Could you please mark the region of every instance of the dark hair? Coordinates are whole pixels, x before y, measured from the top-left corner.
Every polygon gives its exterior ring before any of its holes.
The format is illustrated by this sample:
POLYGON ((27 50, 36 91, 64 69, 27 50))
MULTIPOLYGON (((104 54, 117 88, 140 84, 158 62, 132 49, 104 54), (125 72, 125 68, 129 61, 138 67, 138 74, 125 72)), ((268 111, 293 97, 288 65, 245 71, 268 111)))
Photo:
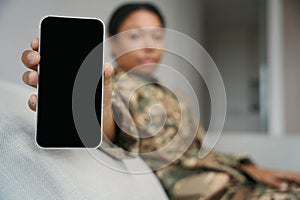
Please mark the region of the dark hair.
POLYGON ((165 27, 165 21, 161 13, 158 9, 157 7, 152 4, 143 2, 144 3, 127 3, 120 6, 115 10, 111 17, 109 21, 108 28, 108 32, 109 36, 111 36, 117 34, 120 27, 126 18, 128 16, 132 13, 139 10, 146 10, 152 12, 158 16, 161 22, 163 27, 165 27))

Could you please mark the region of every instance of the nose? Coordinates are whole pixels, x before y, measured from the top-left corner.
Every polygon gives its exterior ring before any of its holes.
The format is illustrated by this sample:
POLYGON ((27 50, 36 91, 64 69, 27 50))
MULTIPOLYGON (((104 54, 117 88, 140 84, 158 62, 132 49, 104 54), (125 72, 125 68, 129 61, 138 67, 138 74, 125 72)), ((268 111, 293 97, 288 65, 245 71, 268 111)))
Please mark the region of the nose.
POLYGON ((154 47, 156 46, 155 43, 152 38, 148 36, 149 37, 145 37, 144 40, 144 51, 149 52, 153 51, 157 48, 154 47))

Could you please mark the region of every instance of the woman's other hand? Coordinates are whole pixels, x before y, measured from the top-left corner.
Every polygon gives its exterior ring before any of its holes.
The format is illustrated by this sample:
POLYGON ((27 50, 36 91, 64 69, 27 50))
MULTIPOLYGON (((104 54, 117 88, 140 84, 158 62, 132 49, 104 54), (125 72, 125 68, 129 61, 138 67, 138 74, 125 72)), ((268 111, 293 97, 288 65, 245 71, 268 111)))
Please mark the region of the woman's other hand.
POLYGON ((254 165, 241 165, 241 167, 240 168, 258 182, 268 185, 277 189, 283 190, 287 190, 288 188, 288 183, 294 182, 295 183, 299 185, 300 185, 300 175, 299 173, 289 172, 279 170, 267 169, 260 168, 254 165))

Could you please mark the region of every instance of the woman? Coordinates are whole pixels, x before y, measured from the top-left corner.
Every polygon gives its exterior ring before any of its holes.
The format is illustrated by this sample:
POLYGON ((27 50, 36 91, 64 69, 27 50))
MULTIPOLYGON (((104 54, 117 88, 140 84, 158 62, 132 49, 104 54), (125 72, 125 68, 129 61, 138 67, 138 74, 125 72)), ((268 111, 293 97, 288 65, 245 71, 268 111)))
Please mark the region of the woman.
MULTIPOLYGON (((128 151, 143 153, 153 152, 159 149, 180 133, 184 137, 190 132, 188 125, 193 119, 186 115, 188 119, 178 117, 178 113, 183 112, 175 95, 167 89, 159 85, 152 75, 163 56, 164 37, 163 32, 154 29, 149 31, 134 28, 147 28, 151 27, 164 28, 165 22, 162 15, 156 7, 147 3, 134 3, 121 6, 113 13, 108 28, 110 36, 127 31, 126 35, 114 38, 111 42, 112 55, 116 56, 116 66, 115 71, 112 65, 106 64, 104 75, 104 95, 103 128, 105 136, 114 143, 128 151), (151 135, 148 116, 149 107, 156 103, 160 103, 165 107, 166 115, 155 113, 158 118, 151 123, 160 122, 166 116, 166 122, 156 135, 137 139, 129 134, 146 134, 151 135), (147 48, 131 51, 139 42, 150 43, 153 48, 147 48), (183 131, 178 131, 180 120, 187 121, 183 131), (132 89, 138 87, 130 98, 128 96, 132 89), (128 99, 129 105, 125 104, 128 99)), ((202 160, 197 157, 197 152, 201 145, 201 127, 197 131, 197 136, 188 149, 177 159, 166 167, 156 170, 156 174, 171 199, 300 199, 298 184, 300 184, 300 175, 296 173, 265 169, 260 168, 247 159, 240 159, 217 152, 212 152, 202 160)), ((22 60, 25 66, 33 70, 23 73, 23 79, 26 84, 36 87, 38 79, 36 68, 40 60, 40 56, 38 52, 38 37, 31 42, 32 50, 23 51, 22 60)), ((32 110, 36 109, 37 96, 33 94, 29 100, 29 106, 32 110)), ((168 150, 168 154, 160 155, 160 159, 169 160, 168 156, 173 156, 177 146, 168 150)), ((155 165, 155 158, 144 156, 145 161, 154 169, 155 165)), ((183 139, 177 141, 179 145, 183 139)))

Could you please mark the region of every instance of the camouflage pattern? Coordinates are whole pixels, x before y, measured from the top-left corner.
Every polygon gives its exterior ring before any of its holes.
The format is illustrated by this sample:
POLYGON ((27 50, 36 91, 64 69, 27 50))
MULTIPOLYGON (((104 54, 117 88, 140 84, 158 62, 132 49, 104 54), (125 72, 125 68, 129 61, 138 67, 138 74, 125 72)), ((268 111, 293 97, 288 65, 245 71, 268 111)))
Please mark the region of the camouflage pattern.
POLYGON ((299 187, 295 185, 290 186, 289 191, 285 192, 279 191, 262 184, 258 183, 238 169, 238 165, 245 162, 254 164, 249 157, 245 156, 230 155, 215 151, 211 152, 203 159, 198 159, 198 154, 204 134, 201 124, 198 123, 187 99, 183 102, 179 101, 177 92, 176 95, 166 88, 160 85, 155 78, 135 73, 126 73, 117 67, 113 80, 113 89, 112 99, 114 116, 118 129, 115 143, 120 149, 106 145, 101 145, 103 150, 115 157, 120 159, 129 158, 135 153, 139 153, 148 165, 152 168, 164 187, 170 199, 178 200, 209 199, 219 199, 223 200, 232 199, 244 199, 277 200, 281 199, 288 200, 300 199, 299 187), (163 168, 159 168, 160 165, 170 163, 170 164, 163 168))

